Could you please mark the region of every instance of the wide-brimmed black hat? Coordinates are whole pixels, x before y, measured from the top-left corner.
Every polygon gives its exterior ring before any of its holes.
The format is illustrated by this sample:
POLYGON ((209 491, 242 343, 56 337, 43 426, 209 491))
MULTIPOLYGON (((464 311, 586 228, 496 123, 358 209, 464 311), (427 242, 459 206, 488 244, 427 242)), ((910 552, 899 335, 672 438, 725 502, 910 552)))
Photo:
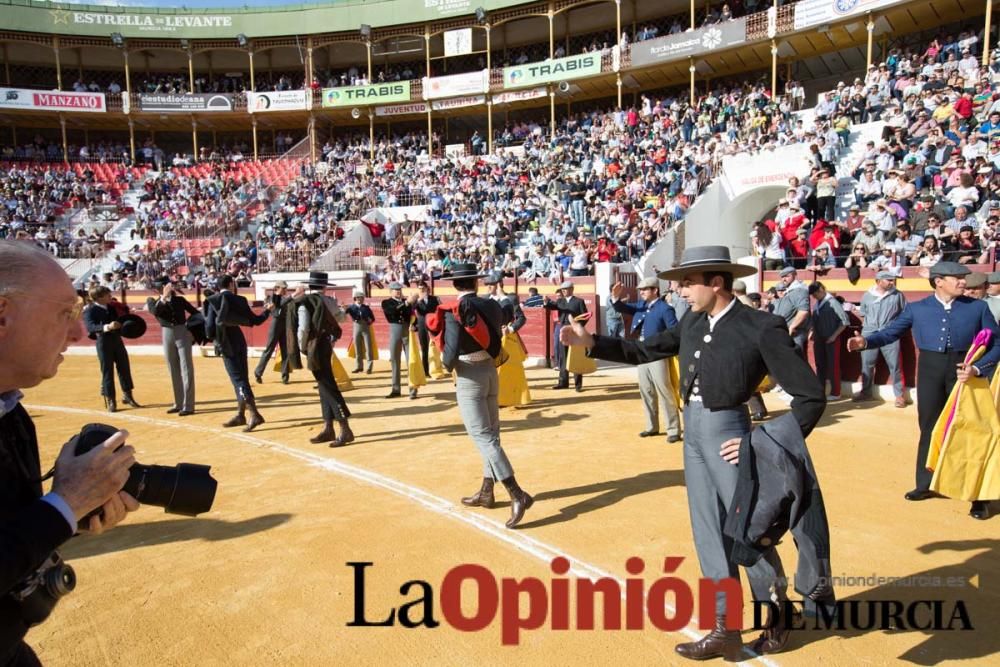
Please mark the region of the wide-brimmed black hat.
POLYGON ((330 286, 328 275, 326 272, 314 271, 310 271, 309 275, 308 284, 309 289, 322 289, 330 286))
POLYGON ((684 249, 680 264, 674 268, 657 274, 658 278, 666 280, 682 280, 685 275, 696 272, 716 272, 729 273, 735 278, 750 276, 757 272, 755 267, 731 262, 729 249, 725 246, 712 246, 697 246, 684 249))
POLYGON ((119 319, 122 325, 120 331, 122 337, 132 339, 136 339, 141 337, 146 333, 147 327, 146 321, 140 316, 136 314, 128 314, 119 319))
POLYGON ((489 275, 488 273, 481 273, 476 264, 470 263, 458 263, 453 265, 451 275, 447 276, 443 276, 444 279, 451 280, 479 278, 483 278, 489 275))

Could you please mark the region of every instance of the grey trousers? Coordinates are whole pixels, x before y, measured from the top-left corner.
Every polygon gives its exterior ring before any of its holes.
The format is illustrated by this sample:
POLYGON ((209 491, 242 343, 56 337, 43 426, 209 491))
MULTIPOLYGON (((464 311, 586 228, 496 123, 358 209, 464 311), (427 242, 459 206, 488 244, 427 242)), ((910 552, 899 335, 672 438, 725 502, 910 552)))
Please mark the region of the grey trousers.
POLYGON ((658 432, 660 408, 662 403, 667 435, 680 435, 680 420, 666 359, 644 364, 641 364, 637 367, 639 388, 645 410, 647 421, 647 431, 658 432))
POLYGON ((363 361, 367 359, 367 370, 371 370, 373 366, 374 348, 374 344, 369 326, 364 323, 354 322, 353 327, 353 338, 356 362, 355 369, 359 371, 362 369, 363 361))
POLYGON ((511 464, 501 446, 498 398, 499 382, 497 373, 493 360, 489 359, 484 361, 469 363, 458 361, 455 368, 456 374, 456 394, 459 411, 468 434, 478 448, 483 461, 483 477, 500 481, 505 480, 515 475, 511 464))
POLYGON ((402 359, 404 352, 408 356, 408 348, 409 324, 390 324, 390 343, 389 341, 392 379, 392 392, 401 392, 401 373, 402 359))
POLYGON ((163 348, 169 371, 174 395, 174 407, 186 411, 193 411, 195 407, 195 383, 192 353, 192 335, 184 325, 162 328, 162 338, 163 348))
MULTIPOLYGON (((737 467, 725 461, 720 455, 721 444, 728 439, 742 437, 751 429, 746 407, 708 411, 701 402, 691 401, 685 408, 684 464, 686 486, 695 547, 703 576, 717 581, 729 577, 739 578, 739 568, 727 557, 731 550, 731 540, 723 535, 723 525, 737 482, 737 467)), ((771 548, 747 573, 754 600, 784 599, 787 586, 782 565, 775 548, 771 548)), ((716 602, 717 615, 725 612, 725 597, 719 593, 716 602)))
POLYGON ((903 396, 903 385, 902 372, 900 366, 900 353, 899 342, 897 341, 878 348, 862 350, 861 354, 862 370, 862 384, 861 393, 867 395, 871 393, 874 376, 874 372, 878 357, 881 354, 888 368, 893 384, 894 394, 896 398, 903 396))

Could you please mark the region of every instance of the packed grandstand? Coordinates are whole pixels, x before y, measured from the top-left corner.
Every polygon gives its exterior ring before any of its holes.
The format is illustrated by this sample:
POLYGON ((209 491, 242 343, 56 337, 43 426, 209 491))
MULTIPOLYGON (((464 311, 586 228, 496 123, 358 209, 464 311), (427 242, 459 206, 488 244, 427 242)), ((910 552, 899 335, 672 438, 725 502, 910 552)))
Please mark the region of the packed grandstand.
MULTIPOLYGON (((104 18, 96 8, 68 9, 49 33, 4 32, 5 80, 0 115, 9 132, 0 151, 1 237, 30 238, 62 259, 81 284, 105 283, 117 289, 147 288, 163 274, 208 288, 225 271, 249 283, 258 273, 304 271, 326 255, 326 268, 364 269, 368 285, 413 284, 446 276, 452 264, 469 261, 531 284, 593 274, 597 263, 637 264, 659 244, 681 247, 689 211, 707 187, 724 177, 726 159, 742 155, 761 164, 797 145, 796 163, 770 178, 784 193, 743 214, 744 254, 758 258, 762 270, 808 267, 821 275, 832 269, 926 267, 941 258, 990 265, 996 245, 1000 156, 1000 103, 995 98, 1000 69, 978 18, 908 32, 894 2, 881 2, 883 14, 855 14, 858 24, 832 25, 821 1, 770 5, 759 3, 487 3, 453 19, 430 11, 431 21, 294 37, 277 36, 233 10, 228 35, 218 21, 189 21, 190 37, 141 29, 151 14, 136 6, 104 18), (796 37, 818 23, 831 45, 807 51, 796 37), (52 88, 72 94, 75 101, 52 99, 52 88), (36 57, 42 43, 51 57, 36 57)), ((8 26, 31 25, 29 8, 13 8, 8 26)), ((687 227, 712 225, 702 211, 687 227)), ((177 9, 175 19, 203 16, 177 9)))

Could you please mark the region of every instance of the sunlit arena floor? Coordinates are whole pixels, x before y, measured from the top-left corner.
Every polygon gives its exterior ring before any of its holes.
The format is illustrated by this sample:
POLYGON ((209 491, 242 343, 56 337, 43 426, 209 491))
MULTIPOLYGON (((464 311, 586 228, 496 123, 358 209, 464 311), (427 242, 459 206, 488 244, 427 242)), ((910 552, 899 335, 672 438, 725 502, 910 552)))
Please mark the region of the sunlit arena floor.
MULTIPOLYGON (((337 450, 307 442, 323 426, 311 375, 300 371, 284 386, 275 372, 254 388, 267 423, 249 435, 219 426, 235 409, 231 389, 219 359, 196 358, 198 414, 183 418, 165 414, 172 397, 161 357, 132 356, 137 398, 144 408, 104 412, 95 357, 68 356, 57 377, 28 392, 24 400, 38 427, 44 468, 51 464, 61 445, 87 422, 104 422, 129 430, 140 462, 170 465, 181 461, 210 464, 220 486, 213 510, 195 519, 144 506, 106 536, 74 538, 61 552, 77 571, 78 587, 28 639, 46 665, 532 665, 683 664, 673 646, 703 633, 694 622, 681 632, 663 632, 646 620, 644 630, 552 630, 550 616, 539 629, 521 631, 518 646, 502 645, 500 615, 481 632, 461 632, 444 621, 439 598, 445 573, 463 563, 483 565, 499 579, 539 577, 551 591, 551 559, 564 555, 573 568, 568 577, 629 577, 624 562, 634 556, 645 560, 647 589, 661 574, 665 556, 685 557, 676 574, 696 590, 699 571, 691 536, 682 469, 682 445, 637 435, 645 426, 633 369, 605 368, 585 379, 585 392, 551 390, 555 372, 539 368, 528 372, 534 402, 524 409, 502 409, 502 438, 521 485, 537 499, 518 531, 502 526, 509 514, 506 492, 497 485, 497 509, 465 509, 458 500, 479 488, 480 458, 460 423, 451 380, 431 381, 416 400, 383 398, 389 386, 388 363, 377 361, 374 375, 352 375, 356 388, 346 393, 357 441, 337 450), (433 587, 433 614, 440 627, 352 627, 357 593, 350 562, 367 562, 365 612, 369 621, 384 621, 392 609, 420 597, 419 588, 399 593, 404 582, 423 579, 433 587)), ((787 652, 747 662, 770 665, 996 663, 1000 640, 1000 519, 976 521, 967 516, 968 503, 946 500, 907 503, 902 496, 912 485, 917 429, 915 407, 843 402, 833 403, 808 441, 824 492, 831 526, 834 574, 857 578, 836 588, 840 597, 855 600, 945 600, 945 623, 956 600, 964 600, 975 631, 808 631, 794 634, 787 652), (949 587, 874 585, 870 577, 952 577, 949 587)), ((791 538, 778 546, 790 576, 797 558, 791 538)), ((465 616, 475 615, 475 585, 462 587, 465 616)), ((789 407, 769 394, 766 401, 775 415, 789 407)), ((409 616, 424 617, 419 604, 409 616)))

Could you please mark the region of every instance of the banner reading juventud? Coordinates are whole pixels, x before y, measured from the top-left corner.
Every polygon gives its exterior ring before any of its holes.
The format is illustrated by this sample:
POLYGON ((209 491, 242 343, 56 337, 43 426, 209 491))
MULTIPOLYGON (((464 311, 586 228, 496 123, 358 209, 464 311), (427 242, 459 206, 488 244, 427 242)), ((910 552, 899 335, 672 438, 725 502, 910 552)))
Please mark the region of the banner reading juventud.
POLYGON ((333 88, 325 88, 322 92, 322 106, 326 108, 333 107, 380 104, 396 102, 409 102, 411 94, 409 81, 333 88))
POLYGON ((583 54, 504 68, 504 89, 519 88, 595 75, 601 72, 601 53, 587 53, 583 54))

